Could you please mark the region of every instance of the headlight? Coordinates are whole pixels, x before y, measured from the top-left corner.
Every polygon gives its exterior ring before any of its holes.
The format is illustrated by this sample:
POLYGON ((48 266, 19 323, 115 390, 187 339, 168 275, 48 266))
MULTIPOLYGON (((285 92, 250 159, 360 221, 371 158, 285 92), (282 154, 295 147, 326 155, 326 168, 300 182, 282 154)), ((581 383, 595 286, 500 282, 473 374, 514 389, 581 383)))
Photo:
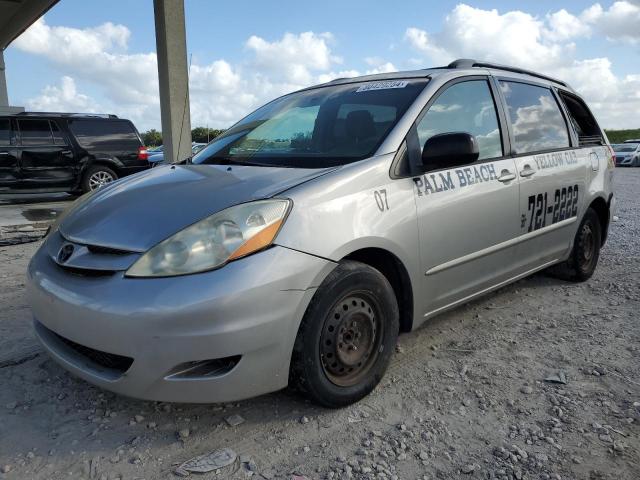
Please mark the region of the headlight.
POLYGON ((287 200, 273 200, 257 201, 238 205, 228 208, 190 226, 158 244, 143 255, 125 274, 130 277, 167 277, 202 272, 220 267, 228 262, 248 255, 271 245, 285 219, 291 202, 287 200))

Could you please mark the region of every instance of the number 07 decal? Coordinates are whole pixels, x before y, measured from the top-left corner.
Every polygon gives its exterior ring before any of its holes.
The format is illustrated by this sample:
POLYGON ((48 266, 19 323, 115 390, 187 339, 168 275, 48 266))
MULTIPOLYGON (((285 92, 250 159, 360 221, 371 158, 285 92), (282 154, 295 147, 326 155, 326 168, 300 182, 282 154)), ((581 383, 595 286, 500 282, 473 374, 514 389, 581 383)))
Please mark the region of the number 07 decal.
POLYGON ((382 212, 389 209, 387 194, 387 190, 385 189, 380 189, 382 190, 378 190, 374 191, 374 197, 379 210, 382 212))

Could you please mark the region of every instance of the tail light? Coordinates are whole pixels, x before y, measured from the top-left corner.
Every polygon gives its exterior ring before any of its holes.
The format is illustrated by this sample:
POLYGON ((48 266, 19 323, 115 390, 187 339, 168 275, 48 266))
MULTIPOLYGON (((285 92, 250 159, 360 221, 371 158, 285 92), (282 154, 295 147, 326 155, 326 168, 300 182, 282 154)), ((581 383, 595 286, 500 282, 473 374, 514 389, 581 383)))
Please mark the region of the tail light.
POLYGON ((616 154, 612 146, 610 144, 608 145, 609 155, 608 162, 609 168, 615 168, 617 162, 616 159, 616 154))
POLYGON ((138 149, 138 160, 142 160, 147 161, 149 157, 149 154, 146 146, 140 146, 138 149))

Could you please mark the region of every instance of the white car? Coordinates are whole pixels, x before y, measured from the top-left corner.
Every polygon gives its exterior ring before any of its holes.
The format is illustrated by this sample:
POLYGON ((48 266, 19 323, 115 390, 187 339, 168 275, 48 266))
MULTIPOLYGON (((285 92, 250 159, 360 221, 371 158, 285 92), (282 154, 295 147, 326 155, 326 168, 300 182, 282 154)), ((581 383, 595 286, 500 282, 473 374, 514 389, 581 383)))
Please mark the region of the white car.
POLYGON ((612 147, 615 153, 616 166, 626 166, 635 167, 640 166, 640 142, 626 141, 625 143, 619 144, 613 144, 612 147))

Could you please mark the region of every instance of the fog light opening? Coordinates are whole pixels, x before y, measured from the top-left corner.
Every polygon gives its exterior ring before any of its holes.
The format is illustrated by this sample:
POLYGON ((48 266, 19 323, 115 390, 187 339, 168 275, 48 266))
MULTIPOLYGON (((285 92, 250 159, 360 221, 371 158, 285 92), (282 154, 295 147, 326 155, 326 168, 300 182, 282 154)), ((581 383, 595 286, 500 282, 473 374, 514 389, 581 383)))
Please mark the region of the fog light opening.
POLYGON ((170 380, 195 379, 205 379, 219 377, 229 372, 237 365, 241 358, 241 354, 217 359, 211 359, 199 361, 186 362, 176 366, 168 373, 165 379, 170 380))

